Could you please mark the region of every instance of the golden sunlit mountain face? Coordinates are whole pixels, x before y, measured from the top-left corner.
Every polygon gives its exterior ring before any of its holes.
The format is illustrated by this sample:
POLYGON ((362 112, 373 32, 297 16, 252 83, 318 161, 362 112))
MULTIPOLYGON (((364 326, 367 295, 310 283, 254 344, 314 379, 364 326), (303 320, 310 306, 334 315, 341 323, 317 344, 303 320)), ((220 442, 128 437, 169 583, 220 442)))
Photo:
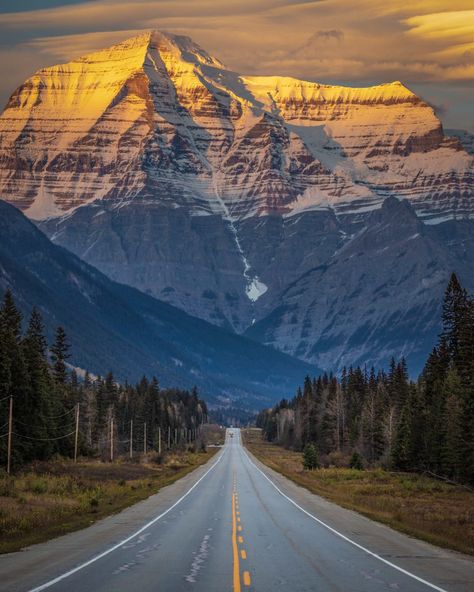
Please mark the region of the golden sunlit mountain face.
POLYGON ((434 106, 446 126, 474 130, 474 8, 471 0, 415 0, 409 3, 402 0, 359 0, 354 11, 354 3, 348 0, 302 1, 275 0, 205 1, 187 0, 130 2, 106 0, 84 2, 67 0, 36 2, 25 0, 1 8, 0 26, 3 42, 0 51, 0 101, 4 104, 14 87, 40 67, 70 60, 78 56, 118 42, 142 30, 158 29, 188 35, 234 70, 250 75, 282 75, 322 82, 361 86, 400 80, 434 106))

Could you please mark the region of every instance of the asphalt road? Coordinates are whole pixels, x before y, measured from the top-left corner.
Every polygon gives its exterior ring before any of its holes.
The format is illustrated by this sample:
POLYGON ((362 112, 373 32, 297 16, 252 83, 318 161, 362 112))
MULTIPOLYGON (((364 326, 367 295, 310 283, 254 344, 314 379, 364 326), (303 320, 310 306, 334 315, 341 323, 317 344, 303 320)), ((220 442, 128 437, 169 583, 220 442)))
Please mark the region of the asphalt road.
POLYGON ((25 551, 0 557, 0 591, 16 592, 49 590, 56 592, 173 592, 185 591, 208 592, 235 592, 284 590, 290 592, 378 592, 382 591, 427 592, 431 590, 466 592, 474 590, 474 561, 467 556, 440 549, 408 537, 321 499, 260 464, 241 447, 239 431, 234 429, 222 451, 205 466, 136 506, 81 531, 30 548, 25 551))

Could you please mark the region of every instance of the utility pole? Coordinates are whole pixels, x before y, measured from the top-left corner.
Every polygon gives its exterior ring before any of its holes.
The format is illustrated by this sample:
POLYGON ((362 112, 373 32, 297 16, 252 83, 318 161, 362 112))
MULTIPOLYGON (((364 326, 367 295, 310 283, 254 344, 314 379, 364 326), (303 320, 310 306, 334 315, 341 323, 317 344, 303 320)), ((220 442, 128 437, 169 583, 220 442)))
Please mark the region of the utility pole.
POLYGON ((74 458, 74 462, 77 462, 78 450, 79 425, 79 419, 80 407, 79 403, 77 403, 76 408, 76 416, 75 437, 74 458))
POLYGON ((175 445, 177 445, 178 439, 178 431, 176 427, 175 429, 175 445))
POLYGON ((114 430, 114 419, 112 415, 110 423, 110 459, 112 463, 114 459, 114 440, 113 436, 114 430))
POLYGON ((12 423, 13 419, 13 397, 10 395, 9 408, 8 434, 7 464, 7 473, 10 474, 11 472, 11 465, 12 443, 12 427, 13 427, 12 423))
POLYGON ((158 430, 158 452, 160 456, 161 454, 161 427, 159 427, 158 430))
POLYGON ((146 456, 147 452, 147 425, 145 421, 144 426, 144 453, 146 456))
POLYGON ((134 458, 133 457, 133 420, 131 420, 130 425, 130 459, 134 458))
POLYGON ((169 425, 168 427, 168 450, 172 449, 171 448, 171 429, 169 425))

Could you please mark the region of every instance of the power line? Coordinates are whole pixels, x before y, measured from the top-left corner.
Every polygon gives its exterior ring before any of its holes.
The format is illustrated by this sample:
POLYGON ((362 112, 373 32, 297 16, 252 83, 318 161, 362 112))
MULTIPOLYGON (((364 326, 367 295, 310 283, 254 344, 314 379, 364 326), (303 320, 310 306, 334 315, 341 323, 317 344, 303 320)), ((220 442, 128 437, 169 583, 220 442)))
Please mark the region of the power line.
POLYGON ((59 419, 67 415, 73 414, 75 412, 76 408, 74 406, 73 408, 59 415, 55 416, 46 416, 46 419, 50 419, 54 420, 55 419, 59 419))
MULTIPOLYGON (((31 424, 23 422, 23 421, 16 419, 14 419, 14 424, 18 424, 22 426, 30 428, 31 426, 31 424)), ((63 427, 65 426, 48 426, 49 429, 61 429, 61 427, 65 428, 63 427)))
POLYGON ((23 438, 35 441, 53 441, 63 439, 75 434, 75 430, 74 430, 69 433, 65 435, 53 438, 39 438, 18 434, 15 432, 12 433, 17 437, 23 438))
MULTIPOLYGON (((52 420, 59 419, 65 416, 73 413, 76 411, 76 407, 74 407, 56 416, 44 416, 43 414, 43 419, 47 421, 52 420)), ((8 396, 1 399, 0 398, 0 402, 10 398, 10 396, 8 396)), ((17 420, 14 420, 19 423, 21 423, 17 420)), ((12 398, 15 400, 15 397, 12 398)))

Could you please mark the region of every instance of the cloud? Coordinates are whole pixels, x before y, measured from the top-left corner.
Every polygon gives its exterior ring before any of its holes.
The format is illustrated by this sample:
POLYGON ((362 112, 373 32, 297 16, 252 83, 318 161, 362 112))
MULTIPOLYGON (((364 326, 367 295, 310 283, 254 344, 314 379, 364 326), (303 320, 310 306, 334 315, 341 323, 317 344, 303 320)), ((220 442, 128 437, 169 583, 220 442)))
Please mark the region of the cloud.
POLYGON ((314 35, 310 37, 310 40, 317 40, 321 39, 325 40, 329 40, 333 39, 339 41, 343 39, 344 35, 342 30, 336 29, 329 30, 321 30, 317 31, 314 35))
POLYGON ((104 31, 47 37, 36 38, 23 44, 23 48, 30 48, 44 55, 55 58, 62 61, 68 61, 91 52, 96 51, 115 44, 125 39, 136 35, 142 31, 141 29, 127 29, 115 31, 104 31))
POLYGON ((410 27, 409 34, 425 39, 432 40, 439 40, 450 43, 471 42, 474 38, 474 10, 454 11, 433 13, 415 16, 403 20, 410 27))

